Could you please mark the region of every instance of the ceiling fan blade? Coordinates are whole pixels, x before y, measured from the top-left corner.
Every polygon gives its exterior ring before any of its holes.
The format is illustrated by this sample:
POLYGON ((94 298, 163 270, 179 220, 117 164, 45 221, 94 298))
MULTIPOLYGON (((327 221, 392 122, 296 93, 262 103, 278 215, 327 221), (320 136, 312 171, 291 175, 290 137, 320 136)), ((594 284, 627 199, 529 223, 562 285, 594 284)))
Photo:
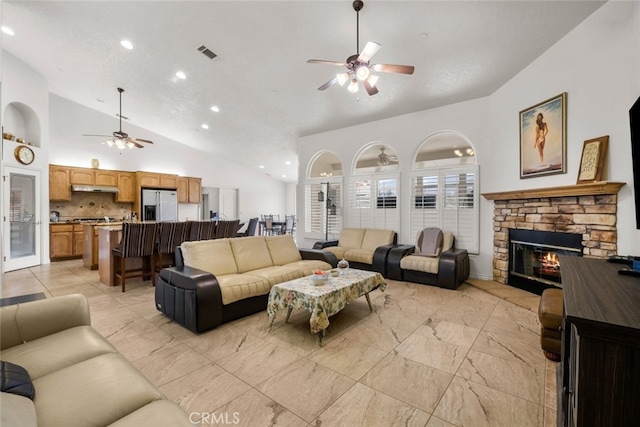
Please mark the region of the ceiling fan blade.
POLYGON ((80 136, 84 136, 99 137, 103 137, 110 138, 113 136, 111 135, 105 135, 89 134, 83 134, 80 136))
POLYGON ((153 141, 145 139, 139 138, 132 138, 133 140, 138 141, 147 143, 152 144, 153 144, 153 141))
POLYGON ((310 59, 306 62, 309 63, 320 64, 336 66, 346 66, 346 64, 341 62, 332 61, 324 60, 312 59, 310 59))
POLYGON ((375 64, 370 66, 370 70, 380 72, 396 73, 409 74, 413 74, 415 68, 414 66, 404 65, 382 64, 375 64))
POLYGON ((378 93, 378 90, 376 86, 372 86, 366 79, 363 83, 366 90, 369 95, 372 96, 378 93))
POLYGON ((337 83, 338 80, 337 77, 334 77, 334 78, 330 80, 318 88, 318 90, 324 90, 332 86, 337 83))
POLYGON ((373 42, 368 42, 363 50, 360 54, 357 59, 360 62, 367 63, 377 52, 381 47, 381 45, 377 43, 373 42))

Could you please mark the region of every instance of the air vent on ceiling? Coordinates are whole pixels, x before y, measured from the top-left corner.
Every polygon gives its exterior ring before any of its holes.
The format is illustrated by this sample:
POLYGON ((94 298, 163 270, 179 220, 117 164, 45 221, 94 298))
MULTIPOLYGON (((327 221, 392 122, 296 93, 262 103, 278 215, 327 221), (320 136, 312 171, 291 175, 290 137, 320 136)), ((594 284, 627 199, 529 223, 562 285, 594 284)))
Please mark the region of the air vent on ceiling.
POLYGON ((127 120, 128 122, 129 118, 127 116, 121 115, 118 113, 115 114, 116 117, 121 117, 123 120, 127 120))
POLYGON ((206 46, 202 45, 197 50, 212 60, 217 56, 214 52, 207 48, 206 46))

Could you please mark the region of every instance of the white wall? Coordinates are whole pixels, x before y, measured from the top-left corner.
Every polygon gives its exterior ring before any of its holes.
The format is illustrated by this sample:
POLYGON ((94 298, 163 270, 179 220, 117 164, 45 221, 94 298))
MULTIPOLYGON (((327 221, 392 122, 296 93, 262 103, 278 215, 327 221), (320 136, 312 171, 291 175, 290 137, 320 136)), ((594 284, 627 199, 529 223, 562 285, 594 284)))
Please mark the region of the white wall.
MULTIPOLYGON (((50 135, 50 163, 74 166, 90 167, 91 158, 99 158, 101 168, 133 171, 138 170, 161 172, 189 176, 201 177, 203 187, 227 188, 239 189, 239 216, 242 221, 246 221, 251 217, 265 212, 284 213, 286 184, 259 172, 244 168, 208 153, 204 153, 124 121, 122 125, 123 131, 134 137, 138 137, 152 140, 155 143, 144 148, 120 151, 101 143, 106 138, 81 136, 84 134, 107 134, 119 128, 118 119, 83 106, 67 99, 51 94, 50 101, 51 130, 50 135)), ((197 205, 180 205, 179 217, 194 219, 198 216, 197 205)))
MULTIPOLYGON (((427 136, 438 130, 455 130, 465 135, 473 144, 480 169, 480 193, 575 184, 583 141, 603 135, 611 136, 604 179, 628 183, 619 194, 618 217, 618 253, 640 255, 640 231, 635 230, 630 136, 628 110, 640 93, 640 3, 616 1, 606 4, 507 83, 489 97, 306 137, 299 139, 299 199, 297 203, 299 216, 298 239, 302 247, 314 244, 302 234, 304 214, 303 183, 310 158, 323 149, 333 151, 342 161, 345 172, 351 168, 354 155, 360 147, 372 141, 380 141, 392 146, 400 159, 402 200, 409 200, 408 174, 415 151, 427 136), (519 179, 519 111, 563 92, 568 92, 567 143, 567 173, 523 180, 519 179)), ((472 257, 472 277, 492 278, 493 218, 493 202, 480 198, 480 254, 472 257)), ((408 236, 408 208, 401 215, 400 242, 411 243, 414 236, 408 236)))

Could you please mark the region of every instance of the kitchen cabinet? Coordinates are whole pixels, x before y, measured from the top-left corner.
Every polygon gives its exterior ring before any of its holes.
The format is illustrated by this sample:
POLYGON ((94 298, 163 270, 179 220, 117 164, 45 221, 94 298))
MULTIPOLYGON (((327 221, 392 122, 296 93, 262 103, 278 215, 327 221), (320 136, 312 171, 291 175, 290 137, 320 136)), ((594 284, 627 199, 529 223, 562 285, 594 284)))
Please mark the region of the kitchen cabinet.
POLYGON ((95 184, 102 186, 112 186, 114 187, 118 185, 118 179, 116 171, 106 170, 94 170, 95 178, 95 184))
POLYGON ((69 258, 81 257, 83 252, 83 234, 82 225, 78 224, 50 224, 50 260, 69 258))
POLYGON ((137 183, 139 188, 154 188, 177 189, 177 175, 164 174, 158 173, 148 172, 144 172, 138 171, 136 173, 137 183))
POLYGON ((52 201, 71 201, 71 191, 69 177, 69 171, 67 167, 65 167, 54 165, 49 165, 49 199, 52 201))
POLYGON ((70 183, 80 185, 95 185, 95 175, 93 169, 77 168, 69 168, 70 183))
POLYGON ((115 196, 115 201, 121 203, 133 203, 136 199, 135 174, 130 172, 117 172, 117 186, 119 191, 115 196))
POLYGON ((178 203, 184 203, 199 204, 201 201, 201 178, 189 177, 178 177, 177 181, 178 199, 178 203))
POLYGON ((562 332, 562 359, 558 372, 558 386, 560 425, 569 426, 626 426, 637 425, 640 418, 640 408, 636 394, 640 388, 640 301, 639 278, 617 274, 622 265, 609 263, 605 260, 566 256, 561 256, 564 309, 562 332))

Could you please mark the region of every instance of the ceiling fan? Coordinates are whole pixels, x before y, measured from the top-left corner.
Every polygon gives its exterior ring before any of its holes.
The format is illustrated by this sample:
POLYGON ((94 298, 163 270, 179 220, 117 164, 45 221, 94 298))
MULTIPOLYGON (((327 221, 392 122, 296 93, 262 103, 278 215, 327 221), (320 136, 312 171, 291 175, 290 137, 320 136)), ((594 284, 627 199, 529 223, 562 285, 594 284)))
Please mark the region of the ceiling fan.
POLYGON ((345 63, 323 60, 311 59, 306 62, 311 63, 346 67, 347 71, 343 73, 338 74, 332 79, 318 88, 318 90, 324 90, 332 86, 337 83, 343 86, 347 81, 351 81, 347 89, 352 93, 358 92, 358 81, 362 81, 365 88, 370 96, 377 94, 378 90, 375 85, 379 77, 370 73, 373 71, 378 72, 398 73, 405 74, 413 74, 415 66, 405 65, 379 64, 371 64, 370 60, 381 47, 380 43, 368 42, 361 53, 359 49, 359 12, 365 6, 362 0, 354 0, 353 7, 357 15, 357 26, 356 49, 358 53, 348 57, 345 63))
POLYGON ((81 136, 95 136, 113 138, 106 141, 106 144, 110 146, 115 146, 120 149, 137 147, 138 148, 144 148, 144 145, 140 144, 140 142, 154 144, 151 140, 139 138, 132 138, 126 133, 122 131, 122 94, 125 90, 121 88, 117 88, 120 99, 120 107, 118 116, 120 121, 120 126, 118 131, 114 131, 111 135, 102 135, 84 134, 81 136))
POLYGON ((397 156, 393 155, 394 156, 391 156, 385 153, 385 148, 381 146, 380 150, 380 154, 378 154, 377 159, 377 165, 381 166, 385 166, 390 164, 390 162, 397 162, 397 156))

